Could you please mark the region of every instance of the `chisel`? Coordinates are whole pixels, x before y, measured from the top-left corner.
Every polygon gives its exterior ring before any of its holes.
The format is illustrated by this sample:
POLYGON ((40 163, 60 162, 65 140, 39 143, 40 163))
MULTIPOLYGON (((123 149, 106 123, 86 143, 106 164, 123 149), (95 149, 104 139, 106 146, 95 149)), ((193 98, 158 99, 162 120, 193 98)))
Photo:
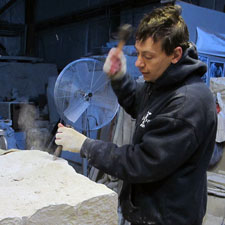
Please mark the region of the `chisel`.
POLYGON ((53 160, 56 160, 59 156, 60 158, 60 156, 62 152, 62 146, 61 145, 57 146, 57 147, 53 155, 53 160))

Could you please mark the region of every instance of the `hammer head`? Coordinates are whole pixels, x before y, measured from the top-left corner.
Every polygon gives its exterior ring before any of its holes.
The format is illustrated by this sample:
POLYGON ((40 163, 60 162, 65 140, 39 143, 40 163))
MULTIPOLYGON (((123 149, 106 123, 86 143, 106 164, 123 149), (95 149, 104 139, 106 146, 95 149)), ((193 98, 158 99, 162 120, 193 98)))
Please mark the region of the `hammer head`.
POLYGON ((118 36, 120 41, 126 42, 130 37, 132 33, 132 29, 133 30, 131 25, 129 24, 126 24, 122 25, 119 29, 119 31, 118 36))

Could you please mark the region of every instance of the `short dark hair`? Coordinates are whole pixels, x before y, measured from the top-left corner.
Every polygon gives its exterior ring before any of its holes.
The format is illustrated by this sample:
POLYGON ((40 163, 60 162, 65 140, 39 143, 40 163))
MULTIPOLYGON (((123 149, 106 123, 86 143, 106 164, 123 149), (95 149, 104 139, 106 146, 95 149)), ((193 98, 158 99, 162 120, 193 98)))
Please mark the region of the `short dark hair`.
POLYGON ((189 46, 189 34, 187 26, 182 17, 181 14, 182 11, 180 6, 176 5, 166 6, 154 9, 152 12, 144 16, 139 25, 137 29, 136 36, 136 40, 142 42, 146 40, 147 38, 151 37, 155 43, 161 39, 162 45, 162 49, 167 55, 171 55, 174 49, 179 46, 182 47, 183 51, 189 46))

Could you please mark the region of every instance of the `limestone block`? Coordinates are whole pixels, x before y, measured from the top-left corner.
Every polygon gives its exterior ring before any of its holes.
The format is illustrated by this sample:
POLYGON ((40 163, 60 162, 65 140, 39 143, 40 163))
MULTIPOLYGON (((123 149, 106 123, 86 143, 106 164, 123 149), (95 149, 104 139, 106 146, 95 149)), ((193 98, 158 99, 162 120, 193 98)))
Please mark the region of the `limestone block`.
POLYGON ((118 224, 117 207, 117 194, 102 184, 98 184, 90 180, 86 177, 75 172, 73 168, 69 166, 66 160, 60 158, 54 161, 52 155, 42 151, 34 150, 23 150, 9 153, 4 155, 0 155, 0 225, 89 225, 114 225, 118 224))

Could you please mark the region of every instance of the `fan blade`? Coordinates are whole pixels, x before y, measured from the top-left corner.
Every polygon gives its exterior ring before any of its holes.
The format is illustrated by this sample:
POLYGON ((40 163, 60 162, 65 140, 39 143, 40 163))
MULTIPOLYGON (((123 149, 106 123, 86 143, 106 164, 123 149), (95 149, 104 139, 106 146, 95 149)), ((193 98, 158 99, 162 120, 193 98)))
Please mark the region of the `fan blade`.
POLYGON ((94 106, 100 107, 104 109, 106 109, 110 111, 112 110, 115 103, 113 102, 116 101, 112 99, 104 96, 98 95, 94 95, 91 100, 91 104, 94 106))
POLYGON ((107 85, 111 82, 109 80, 105 81, 105 82, 100 84, 96 89, 93 89, 93 94, 99 91, 104 91, 105 88, 106 90, 107 85))
POLYGON ((89 72, 87 63, 83 62, 84 63, 80 63, 76 64, 76 66, 79 76, 77 78, 77 82, 79 79, 79 82, 80 80, 79 87, 82 87, 82 90, 86 91, 91 88, 90 87, 89 85, 91 76, 90 72, 89 72))
POLYGON ((110 80, 107 76, 106 74, 105 74, 101 71, 96 71, 95 74, 95 81, 92 86, 91 89, 92 92, 95 92, 103 87, 104 87, 104 85, 110 82, 110 80))
POLYGON ((76 122, 83 113, 89 106, 90 104, 89 102, 82 99, 78 99, 78 100, 73 103, 74 104, 69 104, 69 105, 65 111, 64 112, 64 116, 69 120, 74 123, 76 122))

